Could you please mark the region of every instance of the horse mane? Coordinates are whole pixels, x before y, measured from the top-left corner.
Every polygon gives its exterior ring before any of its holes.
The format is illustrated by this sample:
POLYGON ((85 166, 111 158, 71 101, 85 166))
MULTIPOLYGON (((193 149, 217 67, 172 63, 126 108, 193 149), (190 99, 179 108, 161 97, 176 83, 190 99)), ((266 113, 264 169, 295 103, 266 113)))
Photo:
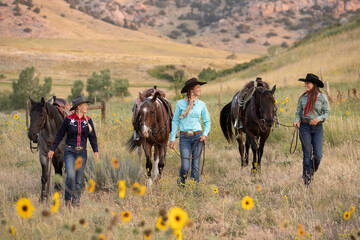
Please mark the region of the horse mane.
POLYGON ((57 125, 61 125, 63 121, 62 114, 61 114, 56 106, 52 105, 49 103, 45 102, 45 103, 44 107, 46 108, 48 115, 54 119, 57 125), (61 116, 60 118, 58 117, 61 116))

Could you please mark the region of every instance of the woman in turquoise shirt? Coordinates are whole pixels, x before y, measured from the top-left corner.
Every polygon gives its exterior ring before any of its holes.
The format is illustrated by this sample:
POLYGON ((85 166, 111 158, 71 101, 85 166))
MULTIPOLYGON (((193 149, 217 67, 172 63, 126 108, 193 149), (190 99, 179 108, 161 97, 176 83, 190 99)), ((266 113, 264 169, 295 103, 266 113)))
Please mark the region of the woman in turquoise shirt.
POLYGON ((207 137, 211 126, 210 115, 204 102, 198 99, 201 94, 201 86, 207 82, 200 82, 195 78, 190 78, 185 84, 181 92, 187 94, 185 98, 177 102, 174 115, 172 121, 172 129, 169 147, 173 149, 175 146, 175 137, 180 123, 180 139, 179 144, 181 159, 181 166, 179 174, 178 185, 184 186, 190 167, 190 159, 192 159, 191 166, 191 174, 190 178, 199 183, 199 176, 201 152, 203 144, 207 137), (201 118, 202 118, 204 126, 204 131, 202 131, 201 118))
POLYGON ((326 95, 322 93, 319 89, 324 87, 323 82, 316 75, 309 73, 304 80, 302 77, 299 81, 305 82, 305 89, 306 91, 299 99, 295 116, 294 126, 299 128, 300 138, 302 144, 303 158, 303 177, 305 185, 309 185, 312 177, 318 168, 322 157, 323 139, 323 122, 329 119, 330 111, 329 103, 326 95))

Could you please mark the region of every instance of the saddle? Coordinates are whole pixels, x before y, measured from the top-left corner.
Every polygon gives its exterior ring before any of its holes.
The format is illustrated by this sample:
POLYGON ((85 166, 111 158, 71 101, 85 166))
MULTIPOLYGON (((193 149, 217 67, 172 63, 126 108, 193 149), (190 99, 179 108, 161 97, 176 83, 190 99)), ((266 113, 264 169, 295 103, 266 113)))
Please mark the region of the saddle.
POLYGON ((244 113, 248 103, 249 103, 257 87, 262 87, 266 89, 269 89, 269 85, 260 78, 258 77, 256 80, 248 82, 243 89, 236 93, 232 101, 232 108, 236 108, 238 110, 236 111, 235 112, 235 121, 234 126, 237 130, 239 123, 243 117, 243 113, 244 113))
POLYGON ((69 115, 71 114, 70 107, 71 109, 71 105, 67 102, 67 100, 60 98, 55 97, 57 96, 52 96, 47 102, 57 107, 58 111, 61 113, 64 118, 69 115))

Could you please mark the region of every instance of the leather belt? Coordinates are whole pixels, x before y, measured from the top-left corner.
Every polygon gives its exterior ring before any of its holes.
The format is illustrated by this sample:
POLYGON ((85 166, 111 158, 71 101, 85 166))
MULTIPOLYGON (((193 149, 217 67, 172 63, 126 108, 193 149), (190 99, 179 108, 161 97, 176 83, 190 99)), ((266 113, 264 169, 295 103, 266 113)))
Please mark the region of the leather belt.
POLYGON ((71 149, 78 151, 83 151, 87 149, 81 146, 75 146, 65 145, 71 149))
POLYGON ((180 134, 183 134, 187 136, 194 136, 200 133, 202 133, 202 131, 188 131, 186 132, 180 131, 180 134))
MULTIPOLYGON (((305 119, 301 119, 302 122, 310 124, 310 120, 305 119)), ((318 124, 325 122, 323 121, 319 121, 318 124)))

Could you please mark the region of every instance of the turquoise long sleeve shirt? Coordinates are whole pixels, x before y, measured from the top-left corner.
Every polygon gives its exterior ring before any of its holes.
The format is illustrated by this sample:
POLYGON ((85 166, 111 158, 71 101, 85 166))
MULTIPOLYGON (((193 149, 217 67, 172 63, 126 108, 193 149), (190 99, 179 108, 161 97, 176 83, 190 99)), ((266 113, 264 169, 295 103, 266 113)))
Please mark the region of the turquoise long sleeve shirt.
POLYGON ((177 102, 174 115, 172 121, 172 129, 171 134, 170 141, 175 141, 176 134, 180 123, 180 131, 202 131, 201 120, 202 119, 204 126, 203 136, 204 135, 207 137, 211 127, 211 122, 209 113, 206 106, 204 102, 200 100, 196 100, 192 108, 186 117, 180 119, 180 116, 188 106, 188 102, 183 99, 177 102))
POLYGON ((316 101, 314 107, 313 111, 309 111, 305 117, 303 117, 305 105, 306 105, 308 96, 305 94, 301 96, 298 102, 297 109, 295 115, 294 123, 295 122, 300 122, 302 118, 309 121, 316 118, 319 122, 322 121, 328 120, 330 115, 330 106, 326 95, 322 93, 319 93, 316 101))

